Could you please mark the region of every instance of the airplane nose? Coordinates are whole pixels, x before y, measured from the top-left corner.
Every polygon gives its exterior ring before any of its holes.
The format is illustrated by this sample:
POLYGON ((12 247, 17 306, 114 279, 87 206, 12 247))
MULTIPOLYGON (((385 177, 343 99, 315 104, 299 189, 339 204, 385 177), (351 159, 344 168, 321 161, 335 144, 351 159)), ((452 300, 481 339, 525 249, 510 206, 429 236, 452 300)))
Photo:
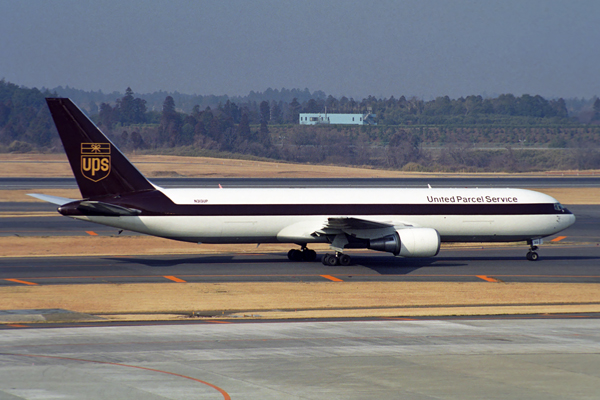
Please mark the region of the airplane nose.
POLYGON ((575 223, 576 219, 575 215, 566 210, 566 211, 570 213, 562 216, 561 217, 564 226, 563 229, 564 229, 571 226, 575 223))

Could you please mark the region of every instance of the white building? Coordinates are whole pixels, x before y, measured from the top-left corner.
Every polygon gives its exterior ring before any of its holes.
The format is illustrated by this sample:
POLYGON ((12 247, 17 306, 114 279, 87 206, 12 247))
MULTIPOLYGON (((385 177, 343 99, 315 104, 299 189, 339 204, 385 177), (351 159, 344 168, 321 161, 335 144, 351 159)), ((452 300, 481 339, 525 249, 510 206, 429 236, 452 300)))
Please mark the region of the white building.
POLYGON ((374 119, 376 115, 371 113, 361 114, 343 114, 321 113, 299 113, 299 123, 305 125, 330 124, 343 124, 366 125, 377 125, 374 119))

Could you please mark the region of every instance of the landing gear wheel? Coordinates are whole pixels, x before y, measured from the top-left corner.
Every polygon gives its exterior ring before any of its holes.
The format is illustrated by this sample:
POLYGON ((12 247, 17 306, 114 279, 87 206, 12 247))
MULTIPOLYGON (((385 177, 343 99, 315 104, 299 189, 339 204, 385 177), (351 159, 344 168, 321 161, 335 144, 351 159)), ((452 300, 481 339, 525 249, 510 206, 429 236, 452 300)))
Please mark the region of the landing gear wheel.
POLYGON ((325 254, 322 259, 322 263, 325 265, 334 266, 338 265, 339 261, 338 258, 333 255, 329 254, 325 254))
POLYGON ((329 262, 331 266, 335 266, 339 265, 339 258, 334 255, 331 255, 329 258, 329 262))
POLYGON ((536 261, 540 258, 539 257, 538 253, 534 251, 531 251, 527 253, 527 256, 526 256, 529 261, 536 261))
POLYGON ((315 261, 317 256, 316 251, 312 250, 305 247, 301 250, 295 249, 291 249, 288 253, 288 259, 292 261, 315 261))
POLYGON ((288 253, 288 259, 292 261, 301 261, 303 258, 303 253, 299 250, 295 249, 291 249, 288 253))
POLYGON ((350 265, 351 261, 351 257, 349 255, 345 254, 342 254, 337 257, 339 260, 340 265, 345 266, 346 266, 350 265))
POLYGON ((306 249, 305 249, 300 253, 302 253, 302 257, 304 261, 308 261, 311 262, 316 260, 317 254, 314 250, 306 249))

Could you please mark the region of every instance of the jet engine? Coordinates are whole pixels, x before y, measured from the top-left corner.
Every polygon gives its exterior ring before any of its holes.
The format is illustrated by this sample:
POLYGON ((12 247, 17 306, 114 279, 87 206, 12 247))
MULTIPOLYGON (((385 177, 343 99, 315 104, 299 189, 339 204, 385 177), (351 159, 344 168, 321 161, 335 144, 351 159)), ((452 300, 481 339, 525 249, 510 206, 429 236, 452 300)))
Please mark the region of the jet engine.
POLYGON ((409 228, 398 230, 393 234, 380 238, 370 240, 368 248, 374 250, 388 252, 392 253, 397 256, 408 257, 432 257, 438 254, 441 242, 439 234, 435 229, 429 228, 409 228))

